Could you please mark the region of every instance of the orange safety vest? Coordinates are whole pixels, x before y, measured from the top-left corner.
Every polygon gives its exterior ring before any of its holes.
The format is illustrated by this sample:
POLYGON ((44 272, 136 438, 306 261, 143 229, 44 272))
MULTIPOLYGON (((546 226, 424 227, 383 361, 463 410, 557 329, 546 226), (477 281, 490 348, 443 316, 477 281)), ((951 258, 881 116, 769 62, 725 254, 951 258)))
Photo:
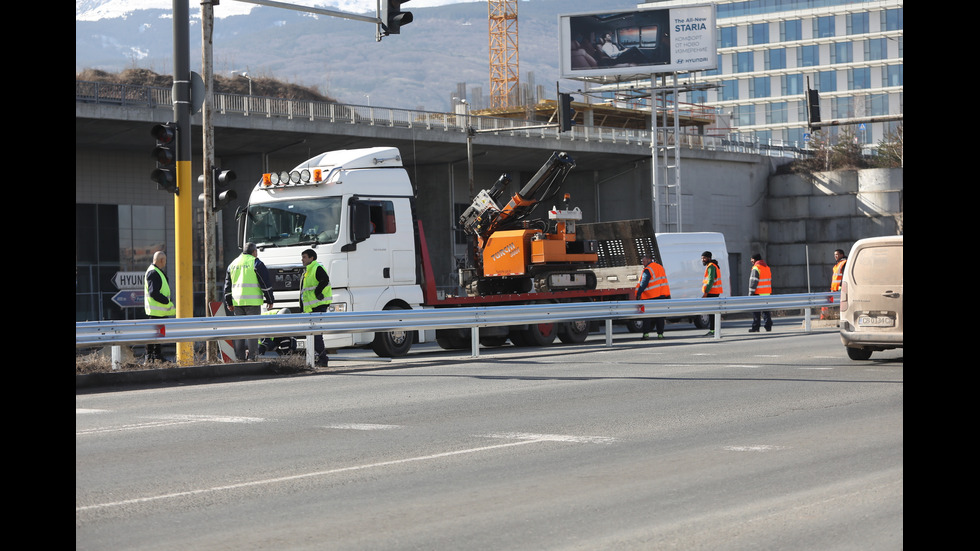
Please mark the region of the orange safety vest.
POLYGON ((831 291, 840 291, 843 278, 843 272, 847 259, 843 258, 838 262, 834 265, 832 278, 831 291))
POLYGON ((759 274, 758 279, 758 283, 756 287, 755 295, 771 295, 772 290, 771 283, 771 269, 767 266, 756 263, 753 267, 754 270, 758 270, 759 274))
MULTIPOLYGON (((649 271, 649 280, 647 286, 639 297, 640 300, 646 300, 669 296, 670 291, 665 271, 663 267, 655 262, 652 262, 644 267, 644 272, 649 271)), ((635 289, 639 290, 639 283, 635 289)))
POLYGON ((702 286, 702 292, 705 294, 710 294, 721 295, 723 292, 723 286, 721 278, 720 266, 716 265, 710 262, 705 267, 705 269, 702 286), (710 290, 707 287, 709 280, 709 271, 712 266, 714 266, 716 270, 716 277, 710 290))

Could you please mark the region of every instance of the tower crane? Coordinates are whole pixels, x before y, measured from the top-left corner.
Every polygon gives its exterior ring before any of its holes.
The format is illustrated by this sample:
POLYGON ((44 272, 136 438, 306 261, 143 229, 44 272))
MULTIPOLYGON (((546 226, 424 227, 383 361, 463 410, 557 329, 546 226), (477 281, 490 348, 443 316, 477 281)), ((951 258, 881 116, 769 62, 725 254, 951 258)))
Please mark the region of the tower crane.
POLYGON ((489 30, 490 103, 491 108, 510 107, 512 97, 517 96, 513 92, 519 89, 518 21, 518 0, 488 0, 489 30))

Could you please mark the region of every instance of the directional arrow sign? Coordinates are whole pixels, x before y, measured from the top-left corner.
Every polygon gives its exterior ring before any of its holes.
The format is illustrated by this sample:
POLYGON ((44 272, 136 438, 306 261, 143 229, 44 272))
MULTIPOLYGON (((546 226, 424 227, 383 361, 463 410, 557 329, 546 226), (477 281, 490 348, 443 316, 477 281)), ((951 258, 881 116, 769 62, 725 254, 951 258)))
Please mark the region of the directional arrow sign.
POLYGON ((116 272, 112 279, 113 284, 120 290, 133 289, 142 289, 144 285, 145 272, 116 272))
POLYGON ((132 308, 144 306, 144 293, 142 289, 131 289, 117 292, 110 300, 122 308, 132 308))

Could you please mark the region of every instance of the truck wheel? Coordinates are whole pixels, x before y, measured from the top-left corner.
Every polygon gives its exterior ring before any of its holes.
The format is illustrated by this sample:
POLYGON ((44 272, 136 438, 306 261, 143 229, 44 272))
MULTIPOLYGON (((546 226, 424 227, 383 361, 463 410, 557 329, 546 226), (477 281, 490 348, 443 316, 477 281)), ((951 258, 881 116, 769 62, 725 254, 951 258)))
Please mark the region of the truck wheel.
POLYGON ((508 337, 506 336, 491 336, 487 337, 480 337, 479 341, 481 345, 488 347, 499 347, 504 345, 507 343, 508 337))
POLYGON ((627 329, 630 333, 642 333, 647 331, 646 319, 631 319, 626 321, 626 325, 627 329))
POLYGON ((852 360, 856 360, 861 361, 870 359, 873 351, 869 348, 863 348, 845 347, 848 357, 852 360))
MULTIPOLYGON (((557 325, 554 323, 544 323, 540 324, 531 324, 525 329, 519 331, 521 337, 518 339, 526 346, 546 346, 553 343, 557 334, 557 325)), ((519 346, 515 341, 515 345, 519 346)))
POLYGON ((697 329, 705 329, 709 328, 710 324, 710 318, 711 314, 701 314, 691 318, 693 323, 697 329))
POLYGON ((465 349, 470 347, 470 339, 468 331, 466 329, 466 336, 462 335, 460 330, 456 329, 441 329, 436 331, 436 340, 440 347, 447 350, 465 349))
MULTIPOLYGON (((377 332, 372 343, 372 348, 379 357, 400 357, 406 355, 410 350, 414 336, 413 331, 389 331, 387 332, 377 332)), ((405 308, 395 305, 388 305, 383 310, 400 310, 405 308)))
POLYGON ((586 340, 590 332, 590 322, 583 320, 576 320, 562 323, 558 333, 558 337, 564 344, 580 344, 586 340))

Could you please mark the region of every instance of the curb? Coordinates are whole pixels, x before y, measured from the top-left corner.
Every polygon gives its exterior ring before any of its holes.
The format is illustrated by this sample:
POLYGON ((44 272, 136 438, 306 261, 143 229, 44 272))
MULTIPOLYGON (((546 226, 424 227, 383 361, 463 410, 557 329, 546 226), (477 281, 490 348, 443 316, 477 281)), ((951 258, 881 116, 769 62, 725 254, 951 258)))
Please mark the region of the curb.
POLYGON ((249 362, 247 363, 235 363, 161 369, 133 370, 76 375, 76 390, 86 388, 132 384, 140 384, 214 378, 231 376, 254 375, 272 375, 276 374, 270 362, 249 362))

